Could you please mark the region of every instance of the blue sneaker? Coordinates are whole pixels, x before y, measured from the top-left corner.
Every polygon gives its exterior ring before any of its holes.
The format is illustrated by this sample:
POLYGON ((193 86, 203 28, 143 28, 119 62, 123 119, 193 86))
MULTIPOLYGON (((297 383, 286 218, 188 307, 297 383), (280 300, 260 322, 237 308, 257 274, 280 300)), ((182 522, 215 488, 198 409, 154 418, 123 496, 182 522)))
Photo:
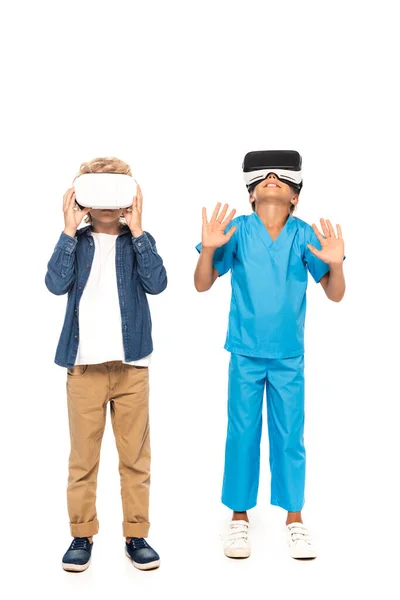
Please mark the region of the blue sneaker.
POLYGON ((90 543, 88 537, 75 537, 63 557, 62 562, 62 566, 64 570, 69 571, 81 572, 87 569, 90 562, 93 543, 90 543))
POLYGON ((157 552, 152 548, 149 545, 144 538, 131 538, 130 542, 125 544, 125 553, 132 561, 135 567, 141 570, 148 570, 158 568, 160 565, 160 558, 157 552))

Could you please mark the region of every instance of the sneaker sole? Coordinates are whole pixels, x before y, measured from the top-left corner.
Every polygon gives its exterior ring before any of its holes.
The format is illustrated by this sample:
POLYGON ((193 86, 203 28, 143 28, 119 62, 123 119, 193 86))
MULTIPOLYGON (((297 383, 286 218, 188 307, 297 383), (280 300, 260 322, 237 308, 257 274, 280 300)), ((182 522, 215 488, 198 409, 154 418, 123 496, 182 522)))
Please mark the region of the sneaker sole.
POLYGON ((238 558, 238 559, 242 558, 246 558, 250 557, 250 549, 224 549, 224 551, 225 555, 229 558, 238 558))
POLYGON ((312 560, 316 558, 317 558, 317 556, 316 554, 310 555, 300 555, 291 554, 292 558, 296 559, 297 560, 312 560))
POLYGON ((306 548, 302 553, 301 551, 297 552, 295 548, 291 548, 289 545, 289 551, 292 558, 299 560, 309 560, 314 559, 317 557, 317 553, 315 550, 311 551, 308 554, 306 548))
POLYGON ((62 566, 65 571, 76 572, 81 572, 85 570, 89 567, 91 560, 90 558, 89 560, 86 564, 82 565, 78 565, 70 563, 62 563, 62 566))
POLYGON ((128 557, 136 568, 140 570, 152 570, 157 568, 160 567, 160 560, 153 561, 149 563, 143 563, 145 564, 135 562, 131 557, 127 551, 125 551, 126 556, 128 557))

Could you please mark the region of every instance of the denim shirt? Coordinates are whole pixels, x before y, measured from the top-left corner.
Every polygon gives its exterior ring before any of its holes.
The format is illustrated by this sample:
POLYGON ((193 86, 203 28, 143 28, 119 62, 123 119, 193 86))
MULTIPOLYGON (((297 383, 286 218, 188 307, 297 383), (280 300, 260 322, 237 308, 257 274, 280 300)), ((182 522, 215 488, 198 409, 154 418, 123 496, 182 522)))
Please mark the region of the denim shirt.
MULTIPOLYGON (((150 354, 153 349, 151 332, 152 326, 150 312, 146 294, 159 294, 167 287, 167 276, 163 262, 157 251, 154 238, 146 231, 138 238, 133 237, 128 226, 124 225, 116 240, 116 275, 122 323, 122 333, 125 358, 127 362, 138 360, 150 354)), ((65 317, 54 361, 59 366, 70 368, 74 366, 78 350, 79 340, 79 304, 89 276, 95 250, 91 224, 76 231, 75 238, 62 232, 47 266, 45 283, 49 291, 57 295, 69 293, 65 317)))

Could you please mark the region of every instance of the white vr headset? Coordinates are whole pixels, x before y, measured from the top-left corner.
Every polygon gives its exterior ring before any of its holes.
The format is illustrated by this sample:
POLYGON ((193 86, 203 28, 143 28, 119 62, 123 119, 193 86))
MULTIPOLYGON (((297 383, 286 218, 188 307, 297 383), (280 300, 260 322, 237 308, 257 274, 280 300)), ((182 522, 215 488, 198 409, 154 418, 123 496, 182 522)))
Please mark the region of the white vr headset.
POLYGON ((276 151, 253 151, 246 154, 244 158, 242 166, 243 170, 243 175, 248 191, 251 192, 257 184, 264 180, 270 173, 274 173, 282 181, 292 186, 300 192, 302 185, 302 159, 300 155, 297 151, 278 150, 276 151))
POLYGON ((107 209, 117 209, 130 207, 137 192, 137 182, 133 177, 125 174, 111 173, 87 173, 76 178, 74 183, 76 202, 80 208, 107 209))

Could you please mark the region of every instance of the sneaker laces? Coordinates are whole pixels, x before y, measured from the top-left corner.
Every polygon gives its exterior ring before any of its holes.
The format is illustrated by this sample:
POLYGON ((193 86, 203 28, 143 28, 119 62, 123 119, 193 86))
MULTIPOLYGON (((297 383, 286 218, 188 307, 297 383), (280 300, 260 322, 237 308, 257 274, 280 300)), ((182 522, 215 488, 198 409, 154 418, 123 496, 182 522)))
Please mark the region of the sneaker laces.
POLYGON ((307 529, 304 525, 297 523, 294 524, 290 524, 287 526, 291 537, 292 541, 296 543, 299 541, 309 544, 313 543, 307 529))
POLYGON ((131 538, 131 539, 128 545, 130 545, 134 548, 139 549, 148 547, 148 545, 144 538, 131 538))
POLYGON ((79 538, 74 538, 74 539, 71 544, 71 549, 82 549, 87 550, 87 549, 89 542, 88 538, 81 538, 77 537, 79 538))

